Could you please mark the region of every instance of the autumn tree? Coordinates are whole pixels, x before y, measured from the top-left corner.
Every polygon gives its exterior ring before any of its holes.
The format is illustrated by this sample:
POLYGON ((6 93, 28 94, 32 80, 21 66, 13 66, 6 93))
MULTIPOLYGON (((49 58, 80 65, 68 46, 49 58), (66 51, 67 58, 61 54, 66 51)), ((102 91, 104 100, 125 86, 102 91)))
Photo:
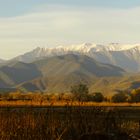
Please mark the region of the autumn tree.
POLYGON ((131 95, 131 102, 136 102, 136 103, 140 102, 140 89, 134 89, 136 90, 132 90, 131 95))

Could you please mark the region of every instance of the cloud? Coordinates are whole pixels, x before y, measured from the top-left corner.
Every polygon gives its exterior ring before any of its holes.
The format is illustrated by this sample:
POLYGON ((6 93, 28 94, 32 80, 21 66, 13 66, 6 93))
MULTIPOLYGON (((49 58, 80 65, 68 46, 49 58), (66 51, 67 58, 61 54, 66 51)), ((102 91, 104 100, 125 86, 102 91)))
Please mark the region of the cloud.
POLYGON ((48 46, 50 47, 62 44, 70 44, 87 42, 104 43, 116 42, 125 43, 139 43, 139 39, 140 33, 139 34, 140 22, 140 7, 135 8, 123 9, 104 8, 82 7, 77 8, 75 7, 69 7, 57 5, 45 5, 38 8, 38 10, 35 9, 34 11, 25 15, 13 17, 0 17, 0 56, 6 58, 10 58, 22 53, 30 50, 38 46, 48 46))

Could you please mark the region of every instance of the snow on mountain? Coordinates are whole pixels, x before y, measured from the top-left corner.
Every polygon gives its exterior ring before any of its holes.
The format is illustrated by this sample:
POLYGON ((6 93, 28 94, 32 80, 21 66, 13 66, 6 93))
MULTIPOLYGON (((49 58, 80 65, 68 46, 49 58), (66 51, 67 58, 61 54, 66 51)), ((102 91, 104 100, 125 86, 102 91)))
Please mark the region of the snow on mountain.
POLYGON ((112 44, 103 45, 90 43, 85 43, 85 44, 66 46, 61 46, 45 48, 41 48, 39 47, 30 52, 24 54, 13 59, 25 62, 32 62, 36 60, 41 59, 44 57, 48 57, 60 55, 68 54, 70 53, 79 55, 81 54, 86 55, 95 59, 100 62, 105 63, 116 65, 125 69, 132 72, 136 72, 140 71, 140 44, 134 44, 132 45, 128 44, 124 45, 116 43, 110 43, 112 44))
MULTIPOLYGON (((95 52, 102 51, 122 51, 131 49, 135 49, 136 48, 140 50, 140 44, 136 44, 132 45, 128 44, 126 45, 122 45, 117 43, 113 43, 106 45, 94 44, 90 43, 87 43, 78 45, 64 46, 59 46, 55 48, 55 49, 62 49, 66 51, 71 51, 69 50, 74 51, 78 51, 87 52, 91 51, 91 49, 95 51, 95 52)), ((45 48, 48 49, 54 49, 54 48, 45 48)))
POLYGON ((0 59, 0 63, 4 63, 6 60, 0 59))
POLYGON ((108 51, 124 51, 132 49, 132 50, 134 49, 135 50, 139 50, 140 52, 140 44, 131 45, 127 44, 129 45, 122 45, 117 43, 113 43, 106 45, 93 44, 89 43, 85 43, 85 44, 76 45, 66 46, 62 46, 47 48, 41 48, 39 47, 34 50, 34 52, 36 52, 40 55, 44 55, 48 54, 53 55, 53 53, 59 53, 57 54, 64 52, 62 53, 70 51, 73 52, 87 53, 91 51, 91 50, 95 52, 108 51))

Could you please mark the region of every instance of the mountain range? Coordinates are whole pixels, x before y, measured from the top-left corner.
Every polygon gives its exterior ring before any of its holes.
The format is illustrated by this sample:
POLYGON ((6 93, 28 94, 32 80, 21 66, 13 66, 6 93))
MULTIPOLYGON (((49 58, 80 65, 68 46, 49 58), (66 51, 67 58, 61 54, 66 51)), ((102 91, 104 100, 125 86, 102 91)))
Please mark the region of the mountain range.
POLYGON ((69 92, 71 87, 72 86, 79 83, 84 83, 88 85, 91 93, 97 91, 108 95, 113 93, 122 91, 127 90, 131 90, 140 87, 140 78, 139 74, 140 66, 140 45, 123 45, 117 44, 99 45, 88 43, 84 43, 86 44, 67 46, 61 46, 49 48, 37 48, 32 51, 19 56, 7 61, 3 60, 0 60, 0 89, 19 89, 25 92, 31 91, 35 92, 36 91, 47 92, 52 93, 69 92))
POLYGON ((117 43, 113 43, 105 45, 101 45, 89 43, 85 43, 85 44, 76 45, 66 46, 62 46, 45 48, 41 48, 39 47, 30 52, 24 54, 12 59, 12 60, 16 61, 15 60, 24 62, 28 63, 41 59, 45 57, 59 56, 61 55, 70 54, 85 55, 90 57, 98 61, 98 62, 110 64, 115 65, 124 69, 129 72, 139 72, 140 70, 140 44, 128 45, 122 45, 117 43))

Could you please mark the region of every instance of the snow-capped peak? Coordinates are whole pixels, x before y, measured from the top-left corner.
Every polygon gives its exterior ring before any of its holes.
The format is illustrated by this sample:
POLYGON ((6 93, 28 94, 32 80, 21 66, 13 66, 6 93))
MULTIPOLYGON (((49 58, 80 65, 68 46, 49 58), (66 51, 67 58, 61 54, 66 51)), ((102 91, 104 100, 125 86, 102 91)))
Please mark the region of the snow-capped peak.
POLYGON ((128 44, 124 44, 124 45, 117 43, 113 43, 105 45, 96 44, 92 43, 84 43, 82 44, 75 45, 63 46, 52 47, 40 48, 39 47, 35 49, 37 50, 35 51, 38 51, 38 53, 50 52, 54 51, 52 52, 57 51, 62 51, 64 52, 69 51, 73 52, 73 51, 86 53, 92 50, 93 52, 108 51, 123 51, 138 48, 136 49, 140 50, 140 44, 132 44, 134 45, 128 44))
POLYGON ((140 50, 140 44, 120 44, 116 43, 112 43, 108 45, 108 48, 112 51, 123 51, 132 49, 138 47, 140 50))
POLYGON ((80 51, 85 52, 89 52, 90 50, 91 49, 96 47, 96 44, 86 43, 77 45, 63 46, 59 46, 54 49, 59 50, 61 50, 59 49, 66 51, 78 51, 79 52, 80 51))
POLYGON ((131 71, 140 71, 140 44, 125 44, 113 43, 105 45, 90 43, 82 43, 84 44, 72 45, 65 46, 49 47, 38 47, 32 51, 24 54, 13 59, 18 60, 29 63, 43 58, 46 57, 56 56, 65 55, 70 53, 78 55, 86 55, 100 62, 105 63, 116 65, 125 69, 127 69, 131 71))

